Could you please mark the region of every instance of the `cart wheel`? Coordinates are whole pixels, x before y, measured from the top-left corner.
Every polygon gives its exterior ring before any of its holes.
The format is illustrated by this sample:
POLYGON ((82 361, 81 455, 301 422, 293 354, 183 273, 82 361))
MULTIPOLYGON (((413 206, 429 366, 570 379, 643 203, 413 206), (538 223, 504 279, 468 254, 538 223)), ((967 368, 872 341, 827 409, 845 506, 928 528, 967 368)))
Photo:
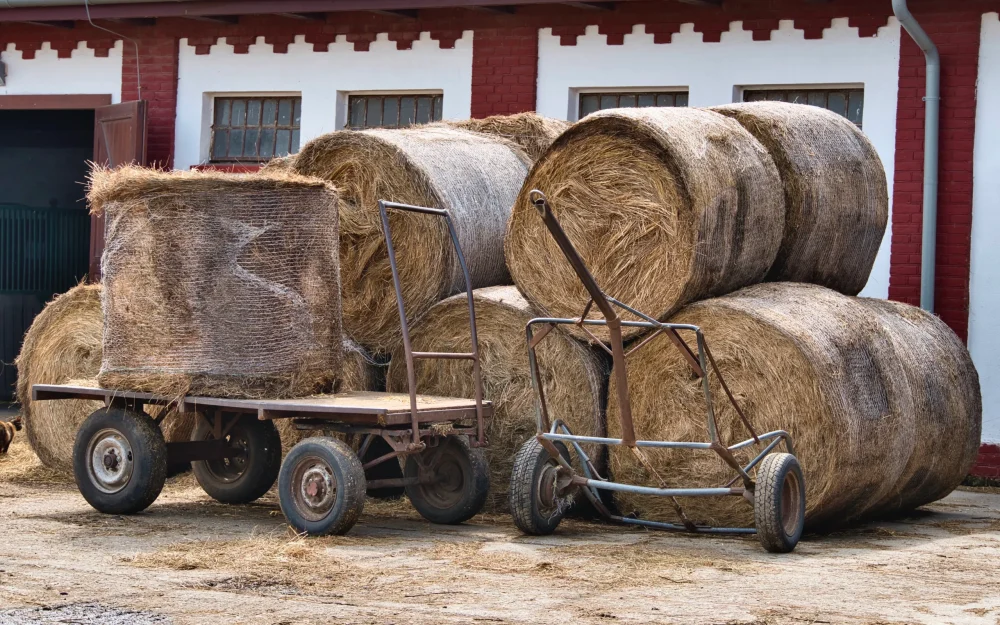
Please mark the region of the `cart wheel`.
POLYGON ((418 478, 420 483, 404 487, 413 506, 425 519, 438 524, 456 524, 464 522, 479 513, 485 504, 489 486, 489 467, 482 448, 472 448, 466 436, 447 436, 434 447, 429 447, 419 454, 412 454, 406 457, 404 478, 418 478))
POLYGON ((365 503, 366 483, 363 468, 354 451, 343 442, 330 437, 312 437, 299 442, 288 452, 282 465, 279 477, 279 498, 281 508, 287 521, 296 531, 314 535, 343 534, 350 530, 361 515, 365 503))
MULTIPOLYGON (((536 439, 532 438, 523 444, 515 457, 511 476, 509 501, 511 513, 515 523, 522 532, 531 535, 550 535, 558 526, 574 500, 573 491, 566 492, 565 485, 556 486, 559 475, 559 464, 536 439)), ((565 459, 569 460, 569 454, 564 444, 557 441, 553 443, 565 459)))
POLYGON ((754 513, 758 539, 767 551, 775 553, 789 553, 795 548, 803 532, 805 509, 805 483, 801 468, 794 455, 786 453, 775 453, 766 456, 760 464, 757 474, 756 489, 754 495, 754 513))
MULTIPOLYGON (((242 416, 224 437, 228 443, 241 451, 240 455, 225 459, 192 462, 193 472, 198 482, 206 493, 219 502, 230 504, 242 504, 254 501, 266 493, 275 484, 281 465, 281 446, 280 437, 273 423, 269 421, 261 421, 251 416, 242 416)), ((206 419, 198 418, 192 436, 192 441, 204 441, 214 439, 211 426, 206 419)))
POLYGON ((102 408, 91 414, 78 430, 73 449, 74 476, 80 492, 89 504, 100 512, 112 514, 132 514, 143 510, 152 504, 160 493, 165 482, 167 469, 167 450, 162 432, 147 414, 115 408, 102 408))

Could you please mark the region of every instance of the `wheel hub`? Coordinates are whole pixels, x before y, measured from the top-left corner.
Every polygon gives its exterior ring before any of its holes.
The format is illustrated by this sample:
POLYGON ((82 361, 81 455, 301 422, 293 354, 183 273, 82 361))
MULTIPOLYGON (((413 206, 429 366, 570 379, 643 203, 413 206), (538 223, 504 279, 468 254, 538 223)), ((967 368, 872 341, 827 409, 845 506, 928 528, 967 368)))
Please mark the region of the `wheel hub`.
POLYGON ((90 474, 91 480, 96 487, 103 492, 110 494, 118 492, 126 486, 131 478, 134 466, 132 448, 125 436, 115 429, 105 429, 96 433, 89 442, 90 474))
POLYGON ((567 508, 572 500, 573 489, 571 476, 565 469, 553 461, 545 465, 543 469, 538 473, 537 492, 539 510, 544 514, 550 516, 567 508))
POLYGON ((331 468, 325 463, 316 459, 308 459, 296 468, 293 481, 298 485, 294 492, 297 506, 304 516, 314 521, 322 518, 328 514, 335 504, 337 496, 337 483, 331 468))

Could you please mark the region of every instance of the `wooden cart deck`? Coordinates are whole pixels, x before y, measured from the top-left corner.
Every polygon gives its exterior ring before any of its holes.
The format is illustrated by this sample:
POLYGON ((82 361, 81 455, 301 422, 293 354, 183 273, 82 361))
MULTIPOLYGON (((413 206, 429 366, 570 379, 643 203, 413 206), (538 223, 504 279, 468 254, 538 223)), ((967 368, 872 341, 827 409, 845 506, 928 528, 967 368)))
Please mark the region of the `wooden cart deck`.
MULTIPOLYGON (((61 384, 55 385, 37 384, 32 387, 33 401, 67 399, 93 399, 109 404, 114 400, 137 400, 145 403, 164 404, 175 403, 183 411, 196 411, 201 407, 219 408, 230 411, 257 414, 259 419, 297 418, 324 419, 362 425, 406 425, 411 423, 410 396, 405 393, 395 393, 356 391, 291 399, 238 399, 186 396, 179 399, 149 393, 122 391, 79 385, 61 384)), ((476 402, 471 399, 417 395, 418 420, 422 423, 476 419, 476 402)), ((493 408, 491 402, 483 401, 483 415, 487 418, 492 416, 493 408)))

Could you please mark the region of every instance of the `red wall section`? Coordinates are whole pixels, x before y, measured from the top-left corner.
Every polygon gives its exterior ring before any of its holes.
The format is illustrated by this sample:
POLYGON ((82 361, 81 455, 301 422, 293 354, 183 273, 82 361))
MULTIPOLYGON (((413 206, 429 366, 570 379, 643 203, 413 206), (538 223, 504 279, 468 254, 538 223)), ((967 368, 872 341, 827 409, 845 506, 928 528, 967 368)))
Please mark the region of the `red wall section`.
POLYGON ((178 51, 178 40, 172 36, 147 38, 138 42, 138 71, 140 83, 137 79, 136 47, 129 41, 124 42, 123 58, 122 101, 144 99, 148 101, 147 116, 147 157, 150 164, 167 168, 172 167, 176 110, 178 51))
POLYGON ((497 114, 509 114, 535 110, 537 77, 538 47, 537 29, 522 27, 505 29, 484 29, 476 31, 473 41, 472 103, 471 111, 472 117, 479 118, 497 114))
MULTIPOLYGON (((914 13, 938 47, 942 60, 940 161, 935 311, 963 340, 967 340, 971 230, 973 152, 981 11, 950 11, 936 14, 914 13)), ((906 33, 902 37, 893 204, 892 245, 890 279, 890 298, 919 306, 922 210, 925 67, 924 54, 906 33)))
POLYGON ((980 449, 979 455, 975 464, 969 473, 974 476, 992 479, 1000 479, 1000 445, 990 444, 983 444, 980 449))

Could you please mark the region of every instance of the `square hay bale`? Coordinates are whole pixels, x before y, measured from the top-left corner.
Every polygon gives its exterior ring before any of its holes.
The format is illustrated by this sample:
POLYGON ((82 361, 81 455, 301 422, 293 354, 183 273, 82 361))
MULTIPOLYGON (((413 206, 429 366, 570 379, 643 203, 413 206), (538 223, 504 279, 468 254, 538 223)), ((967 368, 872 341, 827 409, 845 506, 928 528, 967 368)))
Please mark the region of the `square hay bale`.
POLYGON ((106 247, 102 258, 104 327, 103 358, 98 379, 103 387, 171 395, 205 395, 249 398, 302 396, 331 389, 341 365, 342 348, 337 191, 328 183, 283 172, 250 175, 192 172, 162 172, 133 166, 115 170, 97 169, 92 174, 88 197, 94 212, 106 215, 106 247))

